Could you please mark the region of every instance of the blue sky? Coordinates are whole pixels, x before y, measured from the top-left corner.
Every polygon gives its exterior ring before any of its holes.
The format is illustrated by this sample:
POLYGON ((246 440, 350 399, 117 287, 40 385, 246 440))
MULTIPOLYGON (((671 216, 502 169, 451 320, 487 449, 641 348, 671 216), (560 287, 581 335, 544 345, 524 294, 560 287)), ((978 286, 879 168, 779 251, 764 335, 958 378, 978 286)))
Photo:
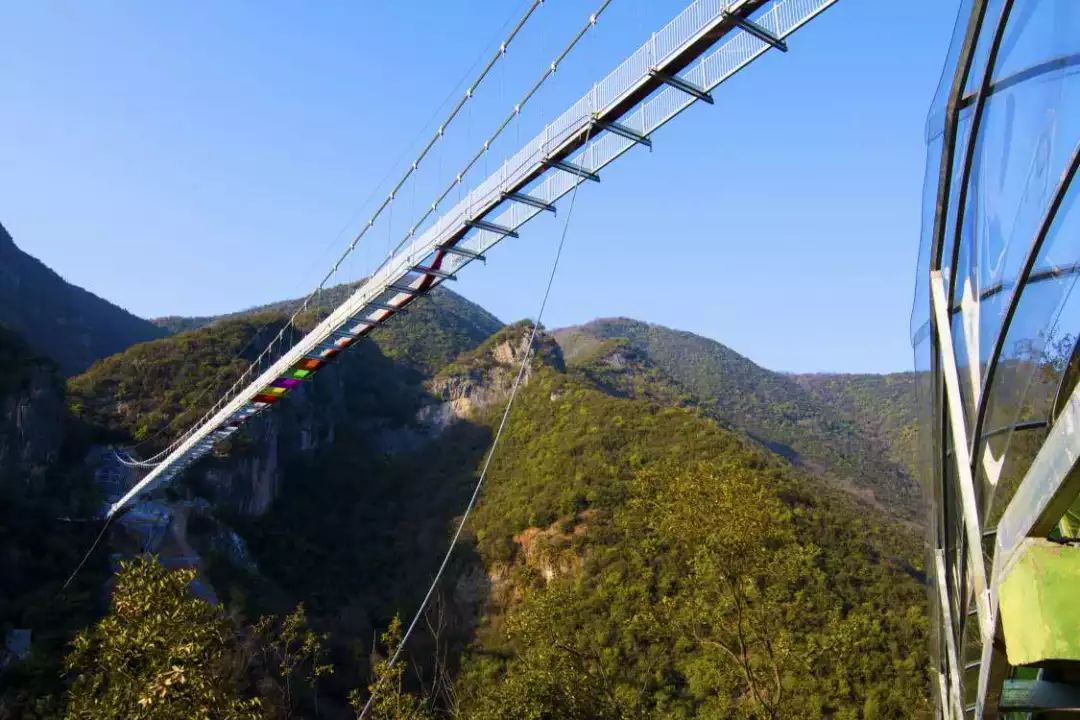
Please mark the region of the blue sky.
MULTIPOLYGON (((526 4, 522 2, 323 2, 145 3, 115 1, 0 3, 0 219, 20 246, 75 282, 143 316, 215 314, 306 293, 322 276, 443 111, 526 4)), ((907 332, 917 249, 924 156, 923 125, 955 18, 956 0, 843 0, 793 37, 789 54, 769 53, 717 90, 715 106, 697 105, 654 136, 654 151, 634 150, 581 192, 545 321, 550 328, 618 314, 689 330, 721 341, 768 368, 793 371, 891 371, 911 366, 907 332)), ((597 0, 546 0, 421 176, 341 271, 342 282, 362 275, 432 199, 437 181, 449 177, 597 5, 597 0)), ((591 85, 686 4, 667 0, 615 0, 586 40, 492 153, 491 166, 591 85)), ((454 288, 508 321, 534 315, 565 211, 556 219, 538 220, 463 274, 454 288)))

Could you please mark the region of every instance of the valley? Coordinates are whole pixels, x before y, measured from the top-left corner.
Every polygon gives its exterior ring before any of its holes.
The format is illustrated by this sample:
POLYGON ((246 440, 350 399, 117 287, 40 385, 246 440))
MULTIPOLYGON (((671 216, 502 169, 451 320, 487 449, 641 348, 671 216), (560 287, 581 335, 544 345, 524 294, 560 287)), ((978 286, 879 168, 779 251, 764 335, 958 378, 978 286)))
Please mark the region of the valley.
MULTIPOLYGON (((529 322, 507 324, 460 296, 441 288, 392 321, 188 471, 181 482, 156 491, 117 523, 68 592, 60 587, 96 534, 103 496, 135 478, 108 460, 108 445, 134 445, 147 456, 196 418, 248 363, 296 305, 289 301, 217 318, 170 318, 155 325, 164 337, 99 351, 90 367, 63 380, 63 364, 20 337, 19 301, 2 307, 0 410, 0 529, 0 626, 33 631, 30 655, 4 669, 0 717, 59 717, 89 697, 110 698, 109 690, 71 683, 91 673, 77 662, 62 673, 62 660, 75 633, 117 619, 106 589, 120 564, 149 550, 168 568, 191 568, 190 593, 222 609, 230 683, 222 692, 259 701, 263 717, 355 717, 349 693, 361 698, 386 654, 378 635, 411 616, 434 572, 487 451, 522 356, 531 353, 528 371, 477 507, 390 697, 400 718, 929 717, 920 505, 910 463, 914 421, 908 376, 801 376, 770 372, 711 339, 625 318, 542 332, 528 348, 529 322), (288 618, 298 607, 322 650, 296 666, 297 682, 268 663, 259 617, 288 618), (321 662, 333 669, 299 682, 321 662)), ((353 286, 340 286, 298 321, 310 327, 353 286)), ((121 578, 150 578, 153 571, 128 568, 121 578)))

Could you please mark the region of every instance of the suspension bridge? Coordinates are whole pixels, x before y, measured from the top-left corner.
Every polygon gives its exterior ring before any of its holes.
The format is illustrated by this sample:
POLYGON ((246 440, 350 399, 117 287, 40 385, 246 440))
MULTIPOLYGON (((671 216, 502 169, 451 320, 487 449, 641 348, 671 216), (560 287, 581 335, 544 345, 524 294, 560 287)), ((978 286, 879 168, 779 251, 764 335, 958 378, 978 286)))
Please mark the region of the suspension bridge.
MULTIPOLYGON (((255 416, 270 409, 342 353, 421 296, 458 275, 467 265, 480 260, 503 239, 518 237, 523 226, 540 213, 555 212, 557 203, 582 183, 600 181, 600 172, 634 147, 652 147, 652 134, 696 103, 713 104, 713 90, 766 52, 788 52, 787 39, 837 0, 696 0, 660 29, 601 80, 447 210, 435 217, 440 204, 492 144, 489 138, 388 257, 353 294, 263 369, 260 360, 268 355, 273 343, 204 417, 157 454, 146 459, 122 458, 127 463, 150 471, 108 509, 109 519, 140 495, 172 480, 255 416)), ((503 130, 597 20, 610 1, 603 2, 496 130, 495 137, 503 130)), ((350 250, 391 202, 433 144, 445 133, 445 122, 350 246, 350 250)), ((520 22, 450 115, 452 120, 520 28, 520 22)), ((284 343, 284 331, 275 340, 284 343)))

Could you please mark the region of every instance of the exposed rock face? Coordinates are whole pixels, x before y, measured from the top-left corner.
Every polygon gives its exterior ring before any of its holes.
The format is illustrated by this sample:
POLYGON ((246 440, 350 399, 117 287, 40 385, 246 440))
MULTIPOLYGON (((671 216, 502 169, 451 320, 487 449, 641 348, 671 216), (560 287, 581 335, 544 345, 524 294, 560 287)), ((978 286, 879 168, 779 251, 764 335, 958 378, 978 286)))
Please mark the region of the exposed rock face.
POLYGON ((525 585, 521 578, 521 570, 527 568, 548 583, 580 572, 584 563, 584 556, 579 542, 588 532, 589 521, 593 518, 592 511, 584 511, 573 518, 570 528, 562 521, 545 528, 529 527, 514 535, 513 540, 519 549, 516 559, 508 563, 495 563, 486 568, 479 561, 469 566, 460 575, 454 587, 453 600, 460 617, 477 621, 494 607, 507 607, 523 598, 525 585))
MULTIPOLYGON (((445 402, 423 409, 421 420, 427 420, 428 416, 438 425, 444 426, 458 419, 468 419, 476 417, 483 410, 505 399, 511 390, 517 372, 508 366, 499 366, 491 370, 472 369, 461 375, 437 378, 432 384, 433 394, 445 402)), ((521 381, 527 385, 532 372, 527 369, 521 381)))
POLYGON ((291 392, 287 400, 248 423, 241 438, 193 471, 196 483, 218 507, 249 516, 261 516, 271 507, 291 471, 355 435, 362 436, 369 451, 389 455, 410 452, 430 439, 429 435, 419 430, 415 424, 416 411, 421 405, 421 392, 410 372, 386 357, 373 344, 359 347, 319 373, 317 381, 306 383, 291 392))
POLYGON ((613 369, 620 370, 627 368, 630 363, 626 353, 621 348, 613 351, 601 360, 604 364, 613 369))
MULTIPOLYGON (((452 365, 433 379, 429 384, 431 395, 442 401, 422 408, 417 419, 436 434, 453 422, 460 419, 472 419, 490 407, 502 404, 510 394, 529 344, 532 326, 528 324, 517 324, 501 331, 469 356, 452 365)), ((522 375, 522 384, 528 384, 537 363, 547 364, 561 371, 565 369, 561 352, 557 344, 548 336, 542 332, 537 334, 531 349, 535 354, 522 375)))
POLYGON ((307 457, 333 443, 339 425, 349 419, 349 409, 346 402, 349 385, 346 380, 350 364, 342 363, 322 371, 318 383, 305 384, 290 395, 289 401, 249 423, 246 429, 247 438, 242 447, 233 447, 227 457, 220 457, 204 464, 200 484, 209 490, 216 505, 249 516, 260 516, 268 510, 279 493, 285 468, 290 462, 307 457))
POLYGON ((574 552, 573 545, 574 537, 584 535, 587 531, 587 525, 583 522, 575 525, 571 531, 566 532, 557 523, 545 529, 533 527, 524 530, 513 537, 514 542, 519 545, 525 564, 537 570, 547 583, 558 577, 568 575, 578 571, 582 564, 582 558, 574 552))
MULTIPOLYGON (((244 429, 183 475, 198 495, 211 499, 224 514, 263 515, 288 485, 318 481, 307 475, 345 455, 361 452, 368 458, 411 453, 432 439, 426 428, 416 425, 416 411, 425 403, 423 381, 465 351, 471 350, 503 326, 497 317, 441 287, 371 338, 356 345, 313 378, 290 392, 286 401, 244 425, 244 429)), ((100 362, 70 382, 71 405, 86 423, 118 437, 139 437, 188 404, 212 399, 192 389, 210 381, 206 372, 232 362, 238 368, 270 343, 300 301, 287 301, 217 318, 174 318, 169 327, 197 329, 151 343, 141 344, 100 362)), ((325 290, 314 313, 330 309, 356 289, 351 284, 325 290)), ((150 433, 150 442, 162 445, 180 428, 170 426, 166 432, 150 433)), ((144 449, 151 452, 162 448, 152 445, 144 449)))
MULTIPOLYGON (((205 483, 212 491, 216 503, 244 515, 258 516, 266 512, 277 495, 281 480, 280 441, 279 418, 268 415, 251 424, 252 444, 249 451, 223 462, 217 462, 205 469, 202 476, 205 483)), ((300 448, 284 448, 286 452, 294 449, 302 451, 304 443, 299 442, 300 448)))
POLYGON ((11 333, 3 332, 0 336, 0 358, 4 367, 5 378, 0 383, 0 484, 11 482, 30 482, 41 476, 57 461, 63 439, 65 409, 63 389, 52 362, 30 356, 11 333))

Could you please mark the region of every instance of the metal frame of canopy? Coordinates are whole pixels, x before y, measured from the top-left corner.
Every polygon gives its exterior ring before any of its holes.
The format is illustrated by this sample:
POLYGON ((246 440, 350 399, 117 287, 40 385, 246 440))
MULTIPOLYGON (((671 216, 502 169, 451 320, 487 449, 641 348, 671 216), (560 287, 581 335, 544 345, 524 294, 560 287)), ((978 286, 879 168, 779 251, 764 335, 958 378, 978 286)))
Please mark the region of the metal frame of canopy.
MULTIPOLYGON (((943 718, 996 717, 1008 712, 1067 711, 1080 707, 1080 660, 1070 648, 1035 664, 1043 669, 1020 671, 1008 661, 1017 656, 1017 632, 1005 633, 1003 618, 1016 625, 1016 603, 1030 603, 1020 611, 1049 612, 1030 646, 1050 647, 1053 634, 1080 626, 1080 602, 1075 612, 1046 602, 1069 588, 1047 585, 1026 597, 1008 586, 1018 566, 1039 560, 1040 539, 1052 536, 1080 490, 1080 386, 1071 385, 1059 360, 1047 355, 1051 337, 1080 330, 1080 309, 1070 304, 1080 259, 1080 227, 1073 209, 1080 186, 1075 180, 1080 159, 1080 124, 1075 104, 1080 78, 1073 70, 1080 47, 1080 13, 1057 2, 1019 3, 1009 0, 965 0, 960 10, 949 61, 928 120, 928 169, 918 287, 912 321, 921 410, 921 464, 930 502, 932 643, 939 709, 943 718), (986 175, 996 171, 996 186, 986 175)), ((1052 553, 1055 560, 1080 572, 1080 546, 1052 553)))

